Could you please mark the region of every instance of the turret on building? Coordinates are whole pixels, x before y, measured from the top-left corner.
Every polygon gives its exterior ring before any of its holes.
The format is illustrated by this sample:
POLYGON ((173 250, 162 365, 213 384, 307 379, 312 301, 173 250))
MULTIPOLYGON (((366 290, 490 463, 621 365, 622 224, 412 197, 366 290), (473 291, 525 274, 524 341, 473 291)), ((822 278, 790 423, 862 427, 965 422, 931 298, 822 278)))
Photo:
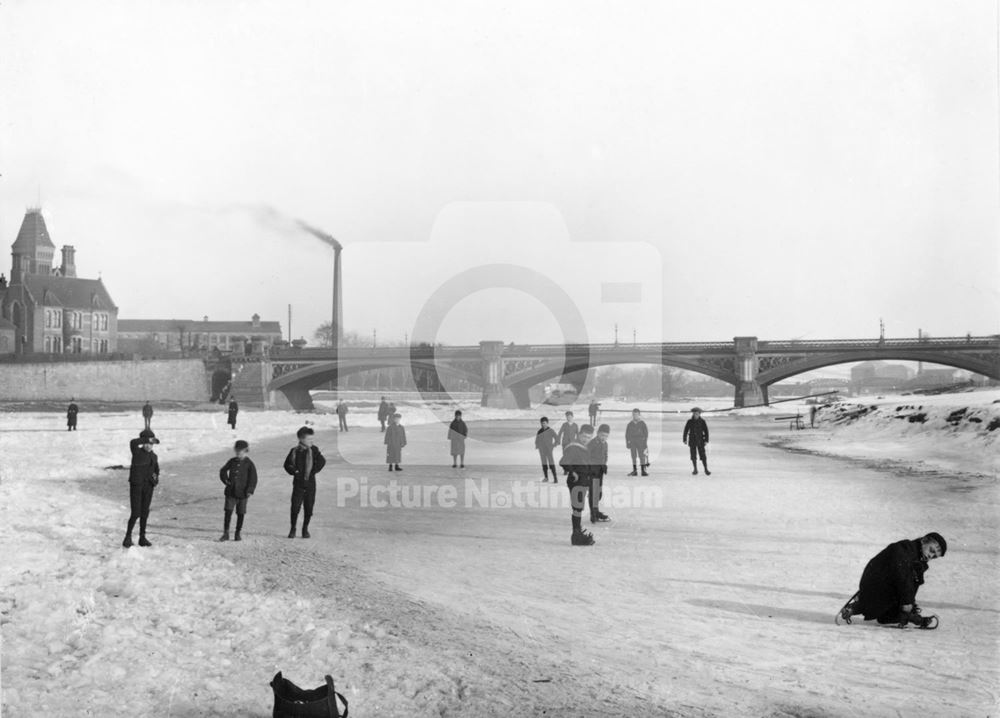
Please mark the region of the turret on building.
POLYGON ((0 353, 105 354, 116 352, 118 309, 101 279, 83 279, 77 277, 74 246, 67 245, 62 248, 60 266, 53 265, 56 247, 50 236, 40 208, 29 208, 26 213, 11 249, 12 259, 10 277, 6 287, 0 286, 0 320, 0 344, 0 353))

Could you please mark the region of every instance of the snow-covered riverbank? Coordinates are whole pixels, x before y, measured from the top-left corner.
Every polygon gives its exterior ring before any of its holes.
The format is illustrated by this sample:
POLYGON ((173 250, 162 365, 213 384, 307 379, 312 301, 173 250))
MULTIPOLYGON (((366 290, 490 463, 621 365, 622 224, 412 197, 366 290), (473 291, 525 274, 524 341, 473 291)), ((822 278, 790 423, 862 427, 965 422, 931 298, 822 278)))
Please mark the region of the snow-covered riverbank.
POLYGON ((817 414, 819 430, 798 432, 783 437, 787 445, 821 454, 882 462, 924 470, 980 475, 996 478, 1000 477, 1000 388, 931 396, 909 395, 886 396, 849 400, 823 409, 817 414))

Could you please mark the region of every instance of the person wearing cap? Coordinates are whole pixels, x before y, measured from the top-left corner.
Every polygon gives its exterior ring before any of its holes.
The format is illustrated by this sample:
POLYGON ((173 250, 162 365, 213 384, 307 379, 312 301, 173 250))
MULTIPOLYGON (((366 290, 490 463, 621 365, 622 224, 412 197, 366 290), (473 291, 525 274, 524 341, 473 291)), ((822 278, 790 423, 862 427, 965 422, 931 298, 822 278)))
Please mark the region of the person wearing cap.
POLYGON ((565 447, 560 463, 566 471, 572 512, 571 521, 572 525, 571 546, 586 546, 593 545, 595 541, 591 533, 584 531, 582 527, 582 515, 591 479, 592 469, 588 444, 593 437, 593 427, 586 423, 579 430, 574 440, 565 447))
POLYGON ((535 437, 535 448, 539 452, 543 473, 543 482, 547 482, 549 473, 551 469, 553 483, 557 483, 557 471, 554 459, 553 452, 554 448, 559 442, 556 434, 549 425, 548 418, 544 416, 540 418, 540 427, 537 431, 535 437))
POLYGON ((131 463, 129 473, 130 501, 130 515, 127 526, 127 531, 122 544, 126 549, 132 546, 132 533, 137 520, 139 524, 140 536, 138 543, 140 547, 149 547, 153 544, 146 538, 146 529, 153 491, 158 482, 160 469, 157 456, 153 450, 153 445, 160 443, 151 429, 143 429, 138 438, 130 440, 131 463))
POLYGON ((67 412, 67 431, 77 431, 77 420, 79 411, 79 407, 75 402, 75 398, 71 398, 70 404, 68 405, 67 412))
POLYGON ((591 468, 591 478, 588 496, 591 523, 611 521, 609 517, 600 511, 599 503, 603 494, 603 478, 607 474, 608 446, 607 442, 610 432, 610 428, 608 424, 603 424, 598 427, 597 434, 588 444, 591 468))
POLYGON ((648 458, 648 427, 642 419, 640 410, 637 408, 632 410, 632 419, 626 427, 625 435, 626 445, 630 451, 633 470, 627 475, 632 477, 637 476, 637 468, 641 468, 641 476, 648 476, 647 469, 649 465, 648 458))
POLYGON ((225 486, 224 521, 224 531, 219 541, 228 541, 230 537, 230 528, 232 515, 235 509, 237 516, 234 540, 240 541, 248 499, 255 491, 258 478, 254 462, 248 457, 249 443, 243 440, 237 440, 234 445, 234 457, 230 458, 220 471, 220 479, 225 486))
POLYGON ((705 475, 712 475, 707 466, 706 446, 709 441, 709 432, 707 424, 701 417, 701 411, 700 407, 693 407, 692 416, 687 421, 683 430, 682 441, 689 446, 691 460, 693 467, 693 475, 698 475, 698 457, 702 461, 705 475))
POLYGON ((920 538, 900 541, 890 544, 869 561, 862 574, 856 599, 848 603, 842 611, 841 617, 849 622, 851 616, 861 614, 865 620, 875 620, 880 624, 896 624, 904 626, 910 623, 923 627, 927 622, 916 603, 916 593, 923 583, 929 560, 945 556, 947 544, 941 533, 931 532, 920 538))
POLYGON ((287 538, 295 538, 299 510, 303 509, 303 520, 301 534, 302 538, 310 538, 308 527, 313 514, 316 492, 316 475, 324 468, 326 461, 320 450, 313 443, 314 431, 311 427, 303 426, 296 433, 298 444, 290 450, 284 463, 284 469, 293 479, 290 507, 290 518, 291 528, 287 538))
MULTIPOLYGON (((572 411, 565 411, 565 420, 556 434, 564 455, 567 448, 570 444, 576 440, 579 429, 578 425, 574 422, 574 416, 572 411)), ((565 469, 563 473, 567 473, 565 469)))

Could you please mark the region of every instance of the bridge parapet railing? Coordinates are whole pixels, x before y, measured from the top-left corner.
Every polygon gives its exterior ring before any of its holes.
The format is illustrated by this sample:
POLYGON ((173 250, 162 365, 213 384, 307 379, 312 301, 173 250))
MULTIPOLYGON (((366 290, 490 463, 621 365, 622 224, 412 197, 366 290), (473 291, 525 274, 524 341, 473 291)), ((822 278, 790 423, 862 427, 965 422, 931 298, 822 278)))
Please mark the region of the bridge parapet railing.
POLYGON ((1000 336, 966 336, 964 337, 941 337, 874 339, 789 340, 763 341, 758 342, 758 351, 791 351, 812 349, 857 348, 911 348, 915 349, 928 347, 943 348, 995 347, 1000 346, 1000 336))

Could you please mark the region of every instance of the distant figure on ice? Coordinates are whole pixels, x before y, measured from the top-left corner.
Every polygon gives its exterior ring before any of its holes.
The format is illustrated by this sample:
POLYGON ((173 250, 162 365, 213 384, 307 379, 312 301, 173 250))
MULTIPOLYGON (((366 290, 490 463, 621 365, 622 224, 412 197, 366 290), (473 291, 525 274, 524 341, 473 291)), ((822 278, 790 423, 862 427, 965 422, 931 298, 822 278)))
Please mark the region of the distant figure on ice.
POLYGON ((454 414, 454 418, 449 427, 447 439, 450 441, 450 450, 453 461, 452 468, 460 468, 464 469, 465 444, 468 433, 468 429, 466 424, 462 418, 462 411, 456 410, 454 414))
POLYGON ((151 420, 154 413, 153 408, 147 399, 142 409, 142 414, 144 421, 144 429, 151 430, 151 420))
POLYGON ((140 533, 139 546, 148 547, 152 545, 146 537, 146 529, 153 491, 158 482, 160 472, 157 457, 152 446, 159 443, 151 429, 143 429, 138 438, 130 440, 131 463, 129 472, 130 506, 131 511, 127 526, 127 531, 122 544, 126 549, 132 546, 132 533, 138 519, 140 533))
POLYGON ((68 405, 67 412, 67 431, 77 431, 77 420, 79 411, 79 407, 75 402, 75 398, 71 398, 70 404, 68 405))
POLYGON ((227 461, 220 471, 220 479, 225 486, 224 519, 224 531, 219 541, 228 541, 230 537, 230 527, 232 515, 235 509, 237 516, 234 540, 240 542, 248 498, 254 494, 257 483, 257 472, 254 464, 248 456, 249 446, 245 440, 237 440, 234 446, 235 456, 227 461))
POLYGON ((239 406, 234 396, 230 401, 228 407, 228 415, 227 422, 234 431, 236 428, 239 406))
POLYGON ((596 425, 600 404, 595 400, 597 399, 593 397, 588 407, 588 412, 589 418, 591 425, 596 425))
POLYGON ((302 538, 311 538, 307 528, 313 514, 316 492, 316 474, 322 470, 326 462, 325 458, 317 447, 313 445, 314 429, 304 425, 296 433, 299 443, 291 449, 284 463, 284 470, 293 477, 290 512, 291 529, 287 538, 295 538, 298 515, 301 507, 303 511, 302 538))
POLYGON ((543 472, 543 482, 547 482, 549 470, 551 470, 553 483, 557 483, 557 476, 558 476, 553 454, 554 447, 559 443, 556 433, 549 425, 547 417, 540 417, 540 427, 537 432, 535 438, 535 447, 540 456, 543 472))
POLYGON ((611 521, 609 517, 600 511, 599 503, 603 494, 603 479, 607 474, 608 446, 607 442, 610 432, 610 426, 603 423, 598 429, 597 434, 588 444, 591 469, 591 480, 588 495, 591 523, 611 521))
POLYGON ((339 424, 339 430, 344 432, 348 431, 347 416, 348 410, 348 406, 341 398, 336 408, 336 412, 338 416, 339 424))
POLYGON ((389 418, 389 425, 386 430, 384 441, 386 448, 386 460, 389 471, 402 471, 400 466, 402 453, 402 449, 407 445, 405 429, 400 423, 401 415, 398 413, 392 413, 389 418))
POLYGON ((682 436, 682 441, 690 447, 690 457, 693 467, 692 475, 698 475, 697 459, 700 458, 706 475, 712 475, 707 466, 706 446, 709 441, 709 432, 706 421, 701 418, 701 409, 696 407, 692 409, 692 417, 686 422, 682 436))
POLYGON ((841 610, 840 618, 849 623, 852 616, 860 614, 867 620, 876 620, 880 624, 895 624, 904 626, 910 623, 920 627, 930 627, 931 617, 923 617, 915 599, 919 586, 923 584, 929 560, 944 556, 947 548, 946 540, 938 533, 933 532, 917 539, 900 541, 889 545, 868 562, 861 577, 859 591, 841 610))
POLYGON ((588 444, 593 437, 593 426, 583 425, 572 442, 565 447, 560 463, 566 471, 572 512, 571 519, 572 526, 571 545, 578 546, 594 545, 595 541, 591 533, 584 531, 582 527, 582 515, 591 481, 591 462, 588 444))
POLYGON ((390 414, 389 413, 389 407, 385 396, 381 396, 381 401, 378 407, 378 419, 382 432, 385 432, 386 428, 386 423, 390 414))
POLYGON ((815 427, 815 422, 818 411, 818 407, 814 404, 810 408, 810 427, 813 428, 815 427))
MULTIPOLYGON (((572 442, 576 440, 579 429, 578 425, 574 421, 574 416, 572 410, 565 412, 565 420, 558 431, 557 436, 564 455, 567 448, 572 442)), ((568 475, 568 471, 564 467, 564 474, 568 475)))
POLYGON ((641 476, 648 476, 647 469, 649 465, 648 456, 648 427, 641 417, 640 409, 633 409, 632 414, 632 419, 626 427, 625 435, 626 447, 630 450, 632 469, 628 476, 634 477, 638 475, 637 470, 641 469, 641 476))

